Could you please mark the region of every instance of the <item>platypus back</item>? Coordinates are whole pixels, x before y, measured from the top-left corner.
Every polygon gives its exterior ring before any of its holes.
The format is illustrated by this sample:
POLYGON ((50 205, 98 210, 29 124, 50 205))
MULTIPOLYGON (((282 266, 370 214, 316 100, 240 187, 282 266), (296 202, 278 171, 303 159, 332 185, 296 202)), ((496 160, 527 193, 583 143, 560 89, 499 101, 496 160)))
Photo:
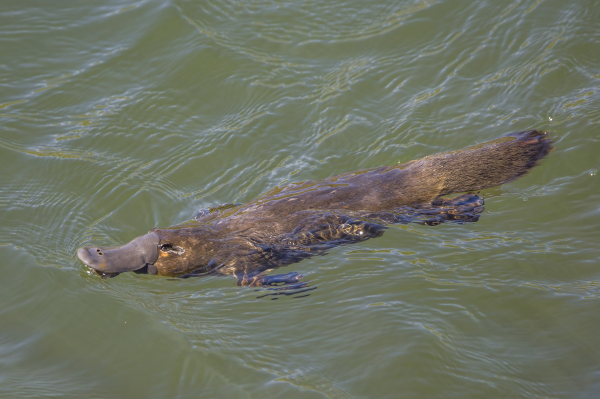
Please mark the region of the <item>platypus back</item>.
POLYGON ((253 210, 272 215, 279 219, 300 211, 313 209, 328 210, 332 209, 358 211, 389 211, 399 207, 430 203, 441 196, 455 193, 479 190, 496 186, 509 182, 526 173, 542 158, 553 149, 547 134, 534 130, 510 134, 489 142, 459 150, 436 154, 401 165, 391 166, 339 175, 320 181, 291 185, 263 195, 245 207, 253 210))

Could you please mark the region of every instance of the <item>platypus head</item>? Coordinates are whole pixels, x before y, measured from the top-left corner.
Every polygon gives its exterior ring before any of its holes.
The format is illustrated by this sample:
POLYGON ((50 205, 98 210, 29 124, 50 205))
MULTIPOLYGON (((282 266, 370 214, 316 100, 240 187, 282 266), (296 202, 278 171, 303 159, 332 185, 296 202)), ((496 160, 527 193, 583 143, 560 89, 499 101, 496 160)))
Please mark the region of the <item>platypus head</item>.
POLYGON ((188 273, 200 268, 206 268, 211 263, 212 234, 206 228, 172 228, 170 229, 153 229, 147 234, 134 239, 125 245, 105 248, 95 246, 81 247, 77 252, 79 258, 85 265, 103 275, 109 276, 129 271, 144 272, 166 276, 176 276, 188 273))

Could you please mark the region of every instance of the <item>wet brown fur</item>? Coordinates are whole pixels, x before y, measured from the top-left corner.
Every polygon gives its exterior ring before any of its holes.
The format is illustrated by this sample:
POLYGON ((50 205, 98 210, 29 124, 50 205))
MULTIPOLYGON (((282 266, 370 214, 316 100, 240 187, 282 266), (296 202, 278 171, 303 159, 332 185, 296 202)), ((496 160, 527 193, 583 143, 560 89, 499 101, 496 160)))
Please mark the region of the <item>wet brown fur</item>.
MULTIPOLYGON (((476 213, 482 210, 482 200, 473 195, 448 200, 439 198, 449 194, 479 190, 507 183, 525 174, 553 149, 551 142, 545 133, 533 130, 511 134, 489 142, 460 150, 437 154, 403 164, 344 174, 319 181, 293 184, 272 190, 248 204, 223 208, 200 217, 196 223, 165 229, 152 229, 160 236, 161 255, 155 264, 159 274, 165 276, 196 275, 215 273, 236 275, 242 284, 254 281, 266 270, 292 263, 327 250, 333 246, 362 240, 382 235, 384 223, 411 221, 406 215, 434 213, 452 219, 467 209, 476 213), (176 246, 181 254, 168 250, 176 246)), ((466 221, 476 221, 477 216, 466 221)))

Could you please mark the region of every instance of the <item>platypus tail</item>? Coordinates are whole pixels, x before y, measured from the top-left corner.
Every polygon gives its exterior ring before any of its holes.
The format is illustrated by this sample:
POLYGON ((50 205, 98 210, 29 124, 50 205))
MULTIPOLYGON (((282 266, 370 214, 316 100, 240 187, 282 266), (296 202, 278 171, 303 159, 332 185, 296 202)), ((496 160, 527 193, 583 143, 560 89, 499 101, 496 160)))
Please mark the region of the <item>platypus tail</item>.
POLYGON ((498 139, 460 150, 441 153, 426 157, 413 162, 408 167, 411 171, 419 176, 421 182, 430 185, 430 190, 437 192, 433 199, 448 194, 470 191, 475 191, 496 186, 512 181, 525 174, 553 149, 552 142, 546 133, 535 130, 531 130, 509 134, 498 139))

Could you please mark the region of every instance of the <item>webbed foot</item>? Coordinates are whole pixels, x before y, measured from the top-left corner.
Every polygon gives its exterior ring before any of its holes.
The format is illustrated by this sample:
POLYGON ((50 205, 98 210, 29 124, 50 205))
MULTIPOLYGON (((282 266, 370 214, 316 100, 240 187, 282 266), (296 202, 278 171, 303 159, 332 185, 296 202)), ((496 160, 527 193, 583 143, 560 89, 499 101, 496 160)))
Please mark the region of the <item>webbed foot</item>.
POLYGON ((291 272, 289 273, 280 275, 266 276, 262 278, 261 285, 265 286, 268 285, 292 284, 296 283, 305 276, 295 272, 291 272))
POLYGON ((239 278, 235 285, 242 286, 246 286, 255 287, 266 286, 283 285, 294 284, 304 277, 304 276, 298 273, 294 272, 289 273, 280 275, 266 276, 261 274, 251 277, 245 274, 241 276, 236 276, 239 278))
POLYGON ((422 222, 427 225, 437 225, 445 222, 449 222, 462 224, 468 222, 477 222, 484 209, 484 199, 474 194, 464 194, 459 196, 451 198, 444 198, 436 200, 429 204, 418 207, 417 212, 422 217, 422 222))

